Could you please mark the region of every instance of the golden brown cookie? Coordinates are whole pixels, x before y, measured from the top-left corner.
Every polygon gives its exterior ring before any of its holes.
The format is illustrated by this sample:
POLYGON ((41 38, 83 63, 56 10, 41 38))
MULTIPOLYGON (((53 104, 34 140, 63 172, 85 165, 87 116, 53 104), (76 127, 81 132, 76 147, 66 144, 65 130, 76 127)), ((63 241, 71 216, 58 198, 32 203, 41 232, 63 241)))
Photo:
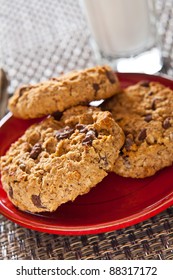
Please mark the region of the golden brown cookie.
POLYGON ((115 120, 124 131, 126 138, 125 143, 118 158, 115 163, 114 170, 116 173, 125 177, 143 178, 154 174, 159 170, 167 166, 172 165, 173 161, 173 91, 169 88, 161 84, 154 82, 149 82, 145 81, 125 89, 123 93, 116 96, 105 102, 104 107, 105 110, 109 110, 112 114, 115 120))
POLYGON ((120 91, 120 85, 117 77, 110 67, 106 66, 97 66, 95 67, 78 71, 74 71, 65 75, 63 75, 57 78, 53 78, 45 82, 34 85, 23 86, 17 90, 9 102, 9 109, 13 114, 16 117, 25 119, 41 117, 58 111, 62 112, 66 109, 76 105, 83 105, 95 100, 105 99, 110 97, 120 91))
POLYGON ((115 161, 124 142, 124 135, 121 128, 115 123, 110 112, 102 112, 97 108, 91 107, 77 106, 66 111, 62 116, 58 116, 59 121, 52 117, 48 117, 41 122, 33 125, 27 129, 24 135, 12 144, 6 155, 1 157, 1 178, 3 186, 13 204, 22 210, 33 212, 52 211, 56 210, 60 205, 68 201, 72 201, 78 196, 86 193, 104 178, 113 167, 115 161))

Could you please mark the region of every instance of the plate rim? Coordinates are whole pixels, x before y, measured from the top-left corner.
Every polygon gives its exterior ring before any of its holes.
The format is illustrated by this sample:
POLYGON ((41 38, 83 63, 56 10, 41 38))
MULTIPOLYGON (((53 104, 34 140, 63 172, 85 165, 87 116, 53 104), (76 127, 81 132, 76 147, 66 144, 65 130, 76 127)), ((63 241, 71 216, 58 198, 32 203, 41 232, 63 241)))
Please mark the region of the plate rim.
MULTIPOLYGON (((144 221, 160 213, 165 210, 172 205, 173 205, 173 192, 172 195, 169 199, 165 201, 165 203, 161 202, 164 198, 158 201, 156 204, 158 204, 154 209, 152 206, 150 210, 146 212, 145 210, 141 211, 140 210, 140 215, 134 214, 125 218, 116 221, 123 221, 118 224, 113 222, 109 223, 105 223, 101 224, 100 222, 99 226, 85 226, 85 230, 84 228, 75 226, 75 228, 69 227, 68 228, 62 227, 50 226, 50 224, 48 229, 46 225, 37 227, 33 221, 30 225, 24 221, 29 220, 25 218, 22 221, 16 218, 11 217, 7 212, 3 212, 1 206, 3 204, 0 204, 0 213, 7 218, 12 221, 23 227, 41 232, 50 233, 50 234, 67 235, 79 235, 98 234, 112 231, 128 227, 144 221), (144 212, 145 214, 142 213, 144 212)), ((38 222, 35 223, 38 224, 38 222)))

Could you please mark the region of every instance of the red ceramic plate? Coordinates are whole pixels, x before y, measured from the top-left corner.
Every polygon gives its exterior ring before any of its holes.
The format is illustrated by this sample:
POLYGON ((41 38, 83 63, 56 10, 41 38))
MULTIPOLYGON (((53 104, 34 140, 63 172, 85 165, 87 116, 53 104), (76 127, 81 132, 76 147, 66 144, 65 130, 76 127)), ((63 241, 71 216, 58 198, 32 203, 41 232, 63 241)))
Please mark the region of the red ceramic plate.
MULTIPOLYGON (((63 205, 54 213, 30 214, 19 210, 12 205, 2 187, 1 181, 0 184, 0 212, 9 219, 25 227, 44 232, 58 234, 74 235, 89 234, 96 234, 129 226, 149 218, 164 210, 173 204, 173 166, 162 170, 155 175, 145 179, 138 179, 124 178, 114 174, 110 174, 100 183, 87 194, 76 199, 74 203, 70 202, 63 205)), ((1 121, 0 136, 0 155, 3 155, 13 141, 14 142, 21 135, 29 125, 39 120, 30 121, 20 120, 9 115, 1 121)), ((173 81, 167 78, 143 74, 124 74, 118 74, 123 86, 127 86, 133 84, 141 80, 151 80, 158 81, 173 89, 173 81)))

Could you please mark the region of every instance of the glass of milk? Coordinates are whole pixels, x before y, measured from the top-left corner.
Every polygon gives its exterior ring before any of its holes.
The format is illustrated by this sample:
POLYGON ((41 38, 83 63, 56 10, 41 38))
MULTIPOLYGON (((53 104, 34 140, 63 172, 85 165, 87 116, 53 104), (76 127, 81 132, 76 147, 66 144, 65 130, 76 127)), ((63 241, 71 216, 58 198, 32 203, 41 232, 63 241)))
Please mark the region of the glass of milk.
POLYGON ((120 72, 142 72, 151 74, 159 71, 162 67, 162 61, 157 30, 157 20, 154 3, 154 0, 82 0, 82 4, 92 36, 91 41, 97 61, 100 64, 108 63, 110 65, 116 70, 120 72))

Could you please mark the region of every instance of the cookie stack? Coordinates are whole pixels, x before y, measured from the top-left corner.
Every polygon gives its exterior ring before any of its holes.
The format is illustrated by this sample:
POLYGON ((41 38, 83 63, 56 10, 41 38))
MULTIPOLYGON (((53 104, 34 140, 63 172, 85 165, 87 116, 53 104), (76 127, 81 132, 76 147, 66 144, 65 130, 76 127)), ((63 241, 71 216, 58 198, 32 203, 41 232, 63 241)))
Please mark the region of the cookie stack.
POLYGON ((12 144, 6 155, 1 157, 1 178, 4 188, 13 204, 23 211, 37 212, 48 211, 54 211, 62 204, 68 201, 72 201, 78 196, 86 193, 103 179, 109 172, 113 171, 122 176, 128 177, 141 178, 152 175, 161 168, 171 165, 173 161, 173 114, 171 110, 173 103, 173 93, 169 88, 154 82, 142 82, 122 90, 117 77, 109 66, 98 66, 93 68, 67 74, 33 86, 24 86, 17 90, 9 102, 9 108, 15 117, 24 119, 44 117, 42 121, 33 125, 26 130, 25 134, 12 144), (105 100, 100 108, 89 106, 89 102, 101 99, 105 100))
POLYGON ((121 91, 119 82, 116 76, 109 67, 96 67, 72 73, 32 86, 25 86, 17 90, 9 102, 9 108, 13 113, 14 116, 23 119, 45 117, 42 121, 31 126, 22 137, 12 144, 5 156, 1 157, 1 178, 3 186, 13 204, 17 206, 21 210, 33 212, 52 211, 56 210, 60 205, 68 201, 72 201, 78 196, 86 193, 106 176, 112 169, 115 161, 124 142, 124 134, 122 130, 114 120, 111 113, 107 111, 102 111, 98 108, 87 106, 91 101, 109 98, 121 91))

